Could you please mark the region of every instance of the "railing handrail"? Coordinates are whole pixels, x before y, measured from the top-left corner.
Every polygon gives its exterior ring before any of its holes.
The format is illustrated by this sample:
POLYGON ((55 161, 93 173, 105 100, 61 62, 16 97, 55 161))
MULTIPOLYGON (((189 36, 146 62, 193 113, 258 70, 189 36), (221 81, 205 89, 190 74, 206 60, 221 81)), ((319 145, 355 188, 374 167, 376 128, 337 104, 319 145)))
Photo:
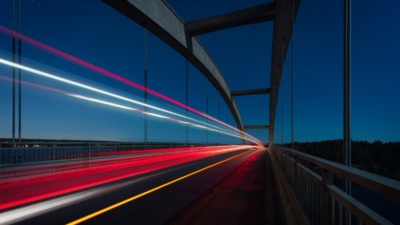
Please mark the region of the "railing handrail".
POLYGON ((400 203, 400 182, 395 180, 355 168, 351 167, 328 160, 287 148, 275 145, 273 147, 286 151, 296 156, 314 164, 333 173, 352 181, 373 191, 389 198, 395 201, 400 203))
MULTIPOLYGON (((14 150, 35 149, 50 149, 54 148, 59 149, 63 148, 74 149, 86 148, 90 147, 88 145, 84 146, 70 146, 67 145, 63 146, 54 146, 56 147, 50 146, 28 147, 4 147, 0 148, 0 150, 14 150)), ((158 145, 146 144, 148 145, 143 144, 139 144, 135 143, 137 144, 116 145, 93 145, 92 143, 91 148, 93 149, 97 148, 101 148, 130 147, 135 147, 133 146, 140 147, 144 146, 151 147, 156 147, 154 146, 161 147, 159 146, 164 147, 162 146, 168 147, 172 145, 158 145)), ((177 148, 185 148, 185 146, 179 145, 181 146, 177 146, 177 148)), ((204 146, 202 147, 207 147, 212 146, 214 145, 210 145, 208 146, 204 146)), ((152 149, 147 149, 150 150, 152 149)))
MULTIPOLYGON (((138 144, 157 145, 166 145, 170 144, 189 145, 195 144, 212 145, 221 145, 223 144, 215 143, 207 143, 209 144, 203 143, 189 143, 169 142, 120 142, 112 141, 114 142, 104 141, 91 141, 71 142, 58 142, 55 141, 51 142, 21 142, 21 144, 41 144, 39 145, 48 144, 90 144, 88 143, 95 144, 125 144, 123 145, 130 144, 138 144)), ((0 144, 8 145, 10 144, 14 144, 11 142, 0 142, 0 144)), ((19 144, 19 142, 14 143, 17 144, 19 144)), ((225 144, 228 145, 230 144, 225 144)))
POLYGON ((0 166, 5 167, 13 165, 17 165, 37 163, 47 161, 51 161, 68 160, 80 158, 85 158, 89 159, 93 157, 98 157, 108 155, 126 155, 131 154, 131 151, 138 153, 143 153, 143 150, 148 151, 167 149, 183 150, 194 147, 199 147, 224 146, 227 144, 211 143, 205 144, 201 143, 197 143, 151 142, 152 143, 146 142, 100 142, 79 142, 82 144, 75 144, 78 142, 67 142, 63 145, 56 142, 49 143, 48 141, 43 144, 36 143, 38 146, 26 146, 21 144, 21 146, 9 146, 5 147, 0 145, 0 166))
POLYGON ((398 188, 396 181, 363 171, 356 169, 337 163, 287 148, 273 145, 270 150, 273 163, 284 180, 283 185, 291 189, 291 192, 297 201, 293 204, 297 205, 301 211, 307 223, 314 224, 335 224, 335 220, 340 224, 345 221, 346 224, 351 224, 353 214, 357 218, 357 224, 377 225, 380 224, 394 224, 340 189, 334 185, 333 178, 334 173, 340 175, 351 180, 367 181, 372 185, 366 187, 378 193, 395 200, 397 196, 395 198, 391 198, 393 193, 389 194, 382 192, 388 189, 394 190, 394 196, 398 188), (302 164, 303 160, 321 167, 321 174, 317 174, 302 164), (370 177, 381 177, 377 181, 372 182, 370 177), (387 183, 392 184, 394 181, 395 185, 388 186, 387 183), (335 202, 337 202, 337 212, 336 209, 335 202))
POLYGON ((351 197, 340 189, 333 185, 327 185, 327 187, 329 194, 347 209, 351 211, 354 214, 358 216, 356 217, 362 221, 367 221, 376 224, 389 224, 390 222, 386 219, 374 211, 364 205, 355 199, 351 197))
MULTIPOLYGON (((48 146, 30 147, 3 147, 0 149, 17 149, 15 150, 22 149, 38 149, 53 148, 53 147, 58 149, 59 148, 87 148, 90 146, 88 145, 81 145, 77 146, 73 145, 73 146, 68 145, 58 146, 48 145, 48 146)), ((105 148, 124 147, 129 147, 138 146, 142 146, 142 144, 138 144, 134 145, 135 144, 119 145, 114 145, 116 144, 108 145, 93 145, 93 144, 89 147, 94 148, 105 148)), ((169 146, 167 145, 155 145, 158 146, 169 146)), ((145 145, 150 147, 153 145, 145 145)), ((143 146, 145 146, 144 144, 143 146)))
MULTIPOLYGON (((134 153, 115 155, 109 155, 101 156, 90 158, 86 157, 74 158, 65 159, 57 160, 53 160, 41 161, 24 163, 10 164, 4 165, 0 164, 0 171, 1 171, 8 168, 12 168, 28 166, 41 166, 47 164, 51 164, 50 167, 54 166, 55 164, 70 163, 77 161, 87 161, 87 163, 91 164, 95 164, 101 162, 101 160, 106 160, 109 158, 122 157, 138 155, 140 156, 143 155, 149 155, 157 153, 161 153, 159 152, 148 152, 142 153, 138 152, 140 153, 134 153), (91 162, 86 160, 91 159, 91 162)), ((8 148, 11 149, 18 149, 16 148, 8 148)), ((51 147, 46 147, 49 148, 51 147)))

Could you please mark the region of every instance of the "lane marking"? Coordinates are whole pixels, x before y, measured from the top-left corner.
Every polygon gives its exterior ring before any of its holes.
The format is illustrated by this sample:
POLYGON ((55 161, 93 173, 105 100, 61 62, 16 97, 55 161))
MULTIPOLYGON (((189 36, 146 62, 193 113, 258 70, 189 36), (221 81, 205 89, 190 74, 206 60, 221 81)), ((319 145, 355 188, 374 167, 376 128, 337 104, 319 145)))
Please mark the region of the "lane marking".
POLYGON ((245 152, 229 158, 201 169, 181 177, 164 184, 137 195, 125 200, 98 211, 89 215, 69 223, 66 225, 73 225, 78 224, 94 217, 101 214, 111 210, 122 205, 132 201, 162 188, 169 185, 181 180, 198 173, 215 166, 235 158, 245 154, 251 152, 252 150, 245 152))

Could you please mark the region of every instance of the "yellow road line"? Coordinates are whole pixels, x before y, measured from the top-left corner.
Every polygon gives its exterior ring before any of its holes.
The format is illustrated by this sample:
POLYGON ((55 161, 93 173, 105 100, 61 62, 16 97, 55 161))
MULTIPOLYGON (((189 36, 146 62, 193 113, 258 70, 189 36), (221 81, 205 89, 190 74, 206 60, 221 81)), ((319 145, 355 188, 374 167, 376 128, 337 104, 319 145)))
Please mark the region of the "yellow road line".
POLYGON ((176 182, 181 180, 198 173, 207 169, 213 167, 222 163, 250 152, 251 151, 247 151, 245 152, 240 154, 224 160, 206 167, 186 175, 169 182, 154 188, 142 193, 125 200, 108 207, 91 214, 69 223, 66 225, 73 225, 78 224, 89 219, 122 205, 132 201, 143 196, 162 188, 176 182))

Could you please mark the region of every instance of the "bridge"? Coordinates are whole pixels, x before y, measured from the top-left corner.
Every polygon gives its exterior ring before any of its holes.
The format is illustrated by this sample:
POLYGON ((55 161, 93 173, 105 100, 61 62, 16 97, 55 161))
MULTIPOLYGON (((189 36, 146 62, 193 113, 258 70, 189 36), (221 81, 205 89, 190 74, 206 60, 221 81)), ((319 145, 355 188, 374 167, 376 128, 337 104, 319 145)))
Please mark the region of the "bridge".
MULTIPOLYGON (((11 137, 0 138, 0 224, 185 224, 395 224, 398 220, 389 217, 383 209, 386 200, 397 207, 400 202, 400 182, 395 180, 353 167, 351 157, 350 115, 351 72, 351 0, 344 0, 343 143, 343 164, 308 154, 295 148, 293 137, 294 70, 292 68, 291 105, 291 144, 283 144, 283 73, 289 51, 293 68, 294 30, 296 18, 301 6, 301 0, 278 0, 222 14, 185 22, 166 0, 98 0, 111 13, 104 16, 104 21, 115 21, 112 15, 141 26, 144 31, 143 84, 139 84, 134 78, 123 76, 48 45, 21 32, 21 2, 12 1, 13 23, 12 30, 0 25, 0 34, 12 38, 12 58, 1 55, 0 63, 12 73, 12 78, 0 76, 2 81, 12 84, 12 117, 7 119, 12 127, 11 137), (126 141, 103 140, 78 137, 67 139, 22 137, 23 132, 35 118, 22 119, 22 100, 27 98, 23 89, 38 88, 46 92, 41 98, 59 94, 91 107, 97 107, 95 111, 120 110, 115 118, 128 111, 127 116, 139 115, 142 140, 126 141), (270 85, 252 89, 231 90, 222 72, 198 37, 202 35, 259 23, 273 23, 270 81, 270 85), (178 100, 149 87, 150 75, 149 56, 150 34, 155 36, 185 60, 185 97, 178 100), (49 52, 65 61, 70 61, 81 67, 99 74, 93 83, 42 65, 23 58, 21 42, 49 52), (269 100, 269 124, 244 124, 235 97, 261 95, 269 100), (205 110, 190 106, 189 69, 192 65, 206 81, 206 102, 205 110), (165 137, 177 136, 161 123, 179 124, 180 141, 161 141, 165 137), (268 130, 268 143, 264 143, 248 132, 252 130, 268 130), (352 194, 355 185, 362 193, 380 197, 378 203, 364 201, 369 197, 352 194), (205 134, 206 141, 189 140, 199 130, 205 134), (227 120, 221 119, 221 97, 226 105, 227 120), (218 98, 218 113, 211 113, 211 100, 218 98), (132 89, 144 94, 143 98, 128 94, 132 89), (107 87, 114 82, 122 83, 119 90, 107 87), (31 74, 47 81, 43 82, 30 78, 31 74), (277 107, 282 98, 282 111, 277 107), (218 96, 210 94, 213 87, 218 96), (157 129, 162 130, 172 134, 159 133, 157 129)), ((77 115, 73 112, 63 119, 72 122, 77 115)), ((124 33, 131 33, 131 27, 124 26, 124 33)), ((116 135, 125 135, 125 129, 116 135)), ((92 2, 84 6, 90 9, 92 2)))

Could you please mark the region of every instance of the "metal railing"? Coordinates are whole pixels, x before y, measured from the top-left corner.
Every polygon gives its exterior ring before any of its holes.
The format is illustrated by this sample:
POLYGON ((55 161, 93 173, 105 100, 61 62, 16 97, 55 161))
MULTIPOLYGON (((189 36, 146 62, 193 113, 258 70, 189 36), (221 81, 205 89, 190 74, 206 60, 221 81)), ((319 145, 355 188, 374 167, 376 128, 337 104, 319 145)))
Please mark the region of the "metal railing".
POLYGON ((351 224, 351 219, 353 214, 357 219, 357 224, 392 224, 392 223, 335 186, 333 184, 333 175, 335 174, 358 184, 388 198, 400 203, 400 182, 384 177, 317 157, 287 148, 273 145, 271 149, 272 161, 278 167, 279 171, 283 176, 292 193, 296 199, 298 205, 309 224, 351 224), (321 175, 317 174, 303 165, 305 162, 309 162, 321 168, 321 175))
POLYGON ((24 164, 30 164, 55 161, 62 161, 76 159, 83 159, 97 157, 101 157, 121 155, 126 155, 138 153, 149 153, 149 152, 161 149, 167 149, 191 147, 217 146, 221 144, 204 144, 194 143, 190 144, 176 143, 134 143, 112 142, 42 142, 36 142, 32 144, 31 142, 25 142, 22 146, 30 145, 34 147, 2 147, 0 142, 0 167, 24 164))

